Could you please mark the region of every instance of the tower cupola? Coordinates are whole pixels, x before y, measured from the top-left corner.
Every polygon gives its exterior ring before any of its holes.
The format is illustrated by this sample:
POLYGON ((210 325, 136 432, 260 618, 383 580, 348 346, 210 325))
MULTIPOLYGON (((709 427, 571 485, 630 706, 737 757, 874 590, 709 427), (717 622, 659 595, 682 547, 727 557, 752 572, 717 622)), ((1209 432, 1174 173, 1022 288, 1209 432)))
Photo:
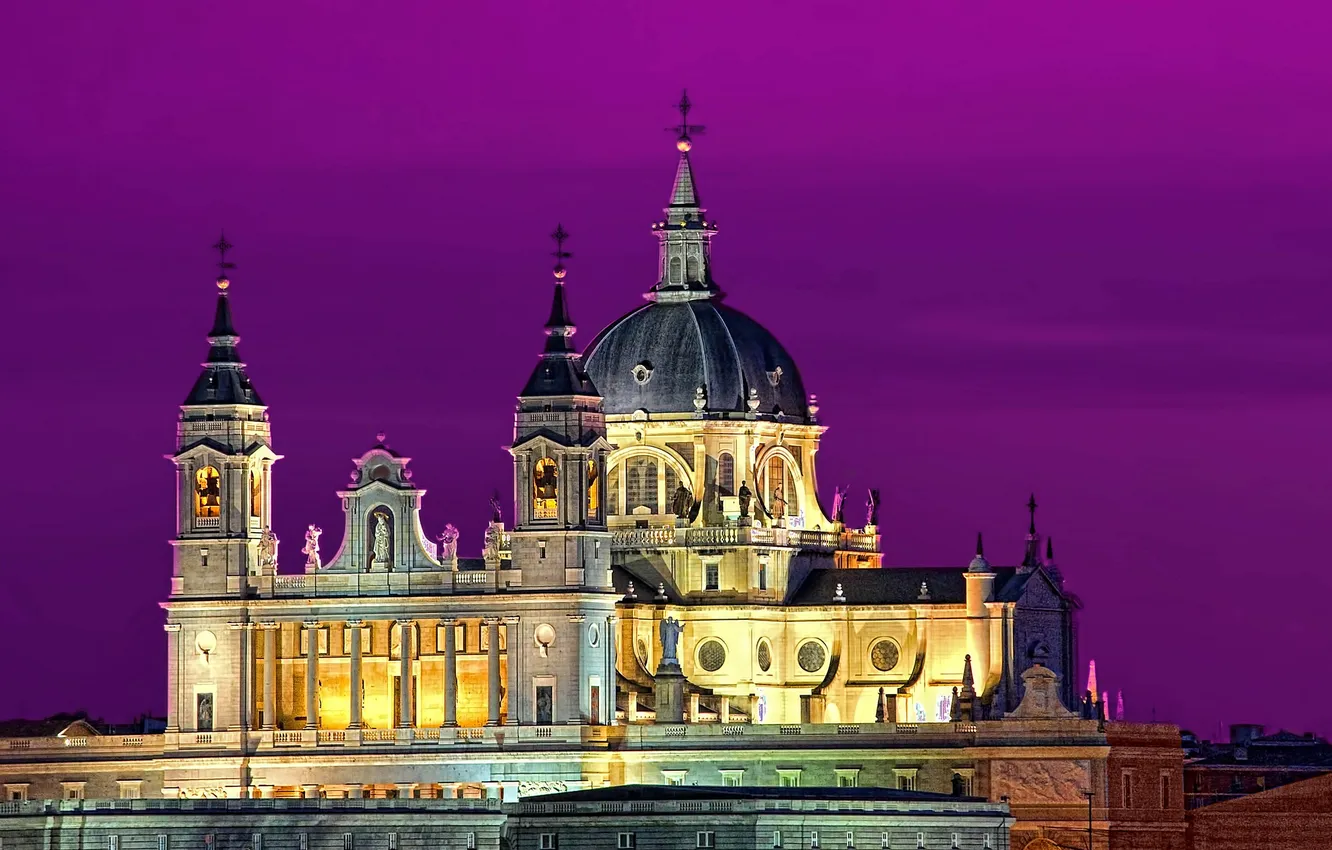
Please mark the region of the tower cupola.
POLYGON ((709 221, 700 202, 690 156, 693 145, 693 136, 701 134, 705 128, 688 122, 688 114, 693 107, 685 91, 677 105, 682 121, 670 130, 677 133, 676 146, 680 154, 668 207, 664 208, 665 218, 654 223, 653 230, 660 243, 659 280, 649 293, 650 298, 663 301, 678 301, 710 298, 721 294, 712 277, 710 256, 711 240, 717 229, 715 222, 709 221))

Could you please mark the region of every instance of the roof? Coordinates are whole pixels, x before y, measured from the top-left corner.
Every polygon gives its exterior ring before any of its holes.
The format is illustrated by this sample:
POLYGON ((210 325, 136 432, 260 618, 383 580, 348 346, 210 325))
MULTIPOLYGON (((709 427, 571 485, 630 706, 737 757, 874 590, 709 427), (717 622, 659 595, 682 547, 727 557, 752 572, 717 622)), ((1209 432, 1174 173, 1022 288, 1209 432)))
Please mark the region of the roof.
POLYGON ((219 292, 213 325, 208 336, 210 348, 204 369, 186 397, 183 405, 264 405, 249 379, 237 350, 239 339, 234 327, 228 293, 224 288, 219 292))
MULTIPOLYGON (((809 572, 802 583, 788 594, 787 605, 832 605, 838 584, 843 588, 841 594, 849 605, 906 605, 924 602, 936 604, 966 604, 966 569, 962 567, 884 567, 876 569, 816 569, 809 572), (928 600, 920 598, 922 582, 929 590, 928 600)), ((996 601, 1016 601, 1034 572, 1019 572, 1015 567, 991 568, 995 575, 996 601)))
POLYGON ((526 797, 523 799, 539 802, 601 802, 711 800, 721 799, 736 800, 843 800, 954 803, 958 802, 987 803, 986 798, 959 796, 940 793, 869 787, 732 787, 710 786, 623 785, 526 797))
POLYGON ((770 419, 779 412, 798 421, 809 421, 806 394, 796 362, 775 337, 755 320, 711 297, 694 300, 651 302, 618 319, 602 331, 589 346, 584 357, 587 374, 603 396, 606 414, 631 414, 641 409, 651 414, 696 414, 696 389, 704 387, 707 414, 747 414, 751 390, 758 401, 756 415, 770 419))

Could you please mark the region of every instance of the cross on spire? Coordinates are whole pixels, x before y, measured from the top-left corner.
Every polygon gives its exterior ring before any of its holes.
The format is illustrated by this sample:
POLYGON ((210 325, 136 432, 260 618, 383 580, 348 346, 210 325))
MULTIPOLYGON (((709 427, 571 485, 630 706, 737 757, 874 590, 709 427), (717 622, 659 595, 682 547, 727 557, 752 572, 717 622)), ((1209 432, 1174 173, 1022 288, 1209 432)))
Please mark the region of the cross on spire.
POLYGON ((681 123, 666 129, 678 135, 677 146, 681 151, 688 151, 691 146, 691 135, 702 135, 706 128, 702 125, 689 124, 687 117, 689 112, 692 108, 692 104, 687 95, 687 90, 682 90, 682 97, 676 106, 681 116, 681 123))
POLYGON ((1036 511, 1038 506, 1033 493, 1032 493, 1027 504, 1030 515, 1030 519, 1029 534, 1036 534, 1035 517, 1036 511))
POLYGON ((224 232, 221 232, 218 242, 213 245, 213 249, 219 252, 219 259, 218 266, 220 271, 218 280, 219 284, 227 279, 227 269, 235 269, 235 264, 227 261, 226 256, 227 252, 234 247, 225 238, 224 232))
POLYGON ((554 275, 558 280, 562 280, 566 274, 566 270, 564 266, 564 260, 569 258, 573 255, 563 249, 564 241, 570 236, 559 223, 556 229, 549 237, 556 242, 556 251, 552 252, 552 256, 556 257, 556 264, 554 267, 554 275))

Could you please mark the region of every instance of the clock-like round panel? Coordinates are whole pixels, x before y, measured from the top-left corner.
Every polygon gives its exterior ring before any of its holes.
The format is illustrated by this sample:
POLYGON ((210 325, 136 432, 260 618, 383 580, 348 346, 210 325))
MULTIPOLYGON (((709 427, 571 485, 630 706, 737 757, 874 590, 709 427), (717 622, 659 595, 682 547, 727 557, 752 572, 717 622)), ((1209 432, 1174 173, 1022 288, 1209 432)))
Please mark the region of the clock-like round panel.
POLYGON ((698 651, 698 661, 701 668, 708 672, 716 672, 724 665, 726 658, 726 648, 719 639, 707 639, 700 644, 698 651))
POLYGON ((768 641, 765 639, 759 641, 756 652, 758 665, 761 671, 765 673, 769 671, 772 662, 771 653, 771 649, 768 641))
POLYGON ((827 653, 822 643, 814 640, 809 640, 800 645, 797 652, 797 661, 802 670, 809 673, 815 673, 821 670, 825 665, 827 653))
POLYGON ((888 672, 896 668, 900 660, 900 650, 897 644, 890 639, 882 639, 873 644, 870 654, 871 662, 876 670, 883 672, 888 672))

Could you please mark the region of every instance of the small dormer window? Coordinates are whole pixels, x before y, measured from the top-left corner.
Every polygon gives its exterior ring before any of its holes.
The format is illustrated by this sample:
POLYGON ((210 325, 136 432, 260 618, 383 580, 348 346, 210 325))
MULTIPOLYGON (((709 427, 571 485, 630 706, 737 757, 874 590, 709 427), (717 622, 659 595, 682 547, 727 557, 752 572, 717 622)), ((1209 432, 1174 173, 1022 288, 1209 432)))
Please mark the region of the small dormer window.
POLYGON ((652 364, 648 361, 642 361, 632 368, 631 373, 636 383, 643 385, 647 383, 651 378, 653 370, 652 364))

